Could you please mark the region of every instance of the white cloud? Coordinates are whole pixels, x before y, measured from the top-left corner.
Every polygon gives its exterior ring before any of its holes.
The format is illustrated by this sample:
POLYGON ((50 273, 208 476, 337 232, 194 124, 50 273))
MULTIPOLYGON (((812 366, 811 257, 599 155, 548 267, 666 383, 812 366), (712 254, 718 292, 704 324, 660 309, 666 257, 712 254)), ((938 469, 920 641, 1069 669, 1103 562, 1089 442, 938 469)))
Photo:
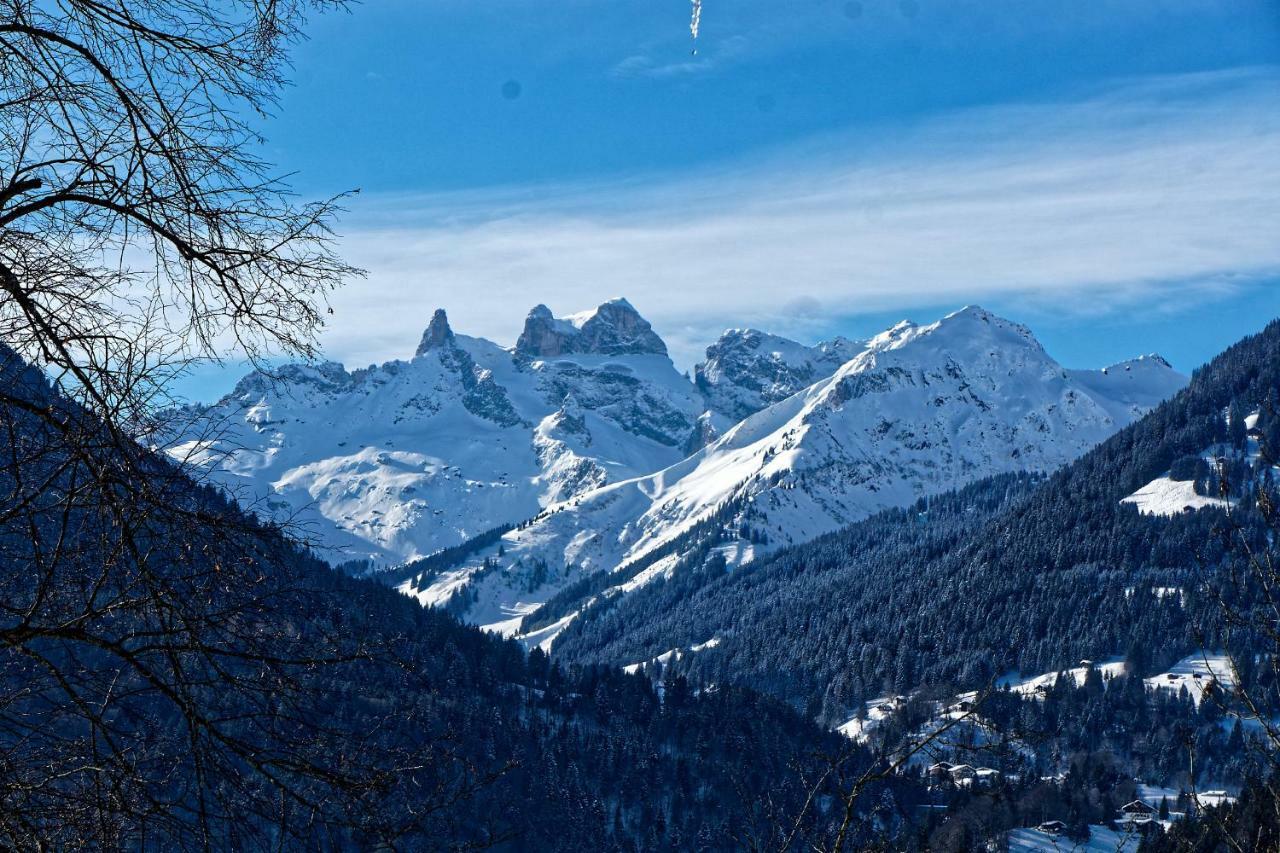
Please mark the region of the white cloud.
POLYGON ((822 334, 840 318, 893 309, 996 298, 1084 313, 1147 307, 1166 311, 1169 301, 1229 291, 1240 283, 1280 272, 1280 77, 1273 68, 1141 81, 1068 103, 995 107, 954 114, 914 128, 883 127, 872 133, 819 139, 712 172, 597 183, 365 201, 348 223, 343 251, 371 274, 334 297, 335 316, 323 339, 329 356, 355 364, 408 355, 434 307, 447 307, 456 330, 511 342, 529 307, 542 301, 563 314, 624 294, 656 325, 684 366, 725 326, 752 324, 807 338, 822 334))
POLYGON ((658 78, 682 76, 710 71, 747 58, 752 55, 752 39, 744 35, 733 35, 717 41, 708 48, 701 48, 696 53, 692 51, 687 59, 677 62, 660 62, 643 53, 630 55, 616 64, 612 70, 613 74, 623 77, 637 76, 658 78))

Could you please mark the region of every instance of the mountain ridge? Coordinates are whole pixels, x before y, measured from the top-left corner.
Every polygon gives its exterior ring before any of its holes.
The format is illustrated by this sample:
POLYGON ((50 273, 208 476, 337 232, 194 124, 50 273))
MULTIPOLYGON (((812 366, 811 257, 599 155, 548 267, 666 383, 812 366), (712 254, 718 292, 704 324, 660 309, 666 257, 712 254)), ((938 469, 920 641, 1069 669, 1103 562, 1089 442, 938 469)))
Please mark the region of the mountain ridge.
MULTIPOLYGON (((261 512, 294 521, 332 562, 356 561, 378 570, 455 549, 490 530, 512 528, 498 541, 422 588, 407 580, 402 589, 428 604, 454 603, 470 621, 511 634, 536 607, 584 575, 633 563, 718 518, 741 533, 723 549, 728 564, 739 565, 779 546, 807 540, 883 509, 1005 470, 1053 470, 1126 424, 1186 383, 1163 359, 1148 356, 1096 371, 1065 369, 1049 356, 1028 328, 971 305, 926 326, 904 321, 863 342, 840 339, 810 347, 758 330, 730 330, 713 343, 692 378, 677 371, 653 327, 625 299, 613 299, 592 310, 557 319, 544 304, 531 310, 515 347, 456 333, 443 309, 435 310, 412 358, 350 371, 335 362, 286 366, 270 375, 252 373, 216 404, 196 411, 222 431, 178 434, 167 448, 170 456, 199 467, 261 512), (732 518, 715 514, 731 504, 732 518)), ((628 590, 673 569, 675 554, 625 582, 628 590)))
MULTIPOLYGON (((473 602, 468 617, 502 632, 514 632, 539 603, 580 576, 632 564, 697 528, 729 502, 738 504, 735 516, 722 522, 740 533, 720 550, 729 566, 745 563, 778 546, 808 540, 888 507, 899 506, 993 473, 1026 470, 1048 472, 1081 454, 1141 413, 1130 401, 1142 395, 1149 406, 1181 387, 1182 379, 1153 360, 1135 375, 1132 369, 1106 379, 1102 371, 1068 371, 1052 360, 1027 328, 972 305, 929 325, 901 323, 875 337, 832 375, 741 420, 712 443, 670 467, 636 479, 608 484, 542 512, 533 522, 502 537, 505 559, 501 571, 484 570, 495 554, 478 555, 475 562, 420 589, 409 582, 402 589, 428 603, 441 603, 468 584, 473 602)), ((623 578, 610 595, 623 594, 674 569, 679 555, 673 553, 635 577, 623 578)), ((546 633, 529 639, 548 643, 546 633)))

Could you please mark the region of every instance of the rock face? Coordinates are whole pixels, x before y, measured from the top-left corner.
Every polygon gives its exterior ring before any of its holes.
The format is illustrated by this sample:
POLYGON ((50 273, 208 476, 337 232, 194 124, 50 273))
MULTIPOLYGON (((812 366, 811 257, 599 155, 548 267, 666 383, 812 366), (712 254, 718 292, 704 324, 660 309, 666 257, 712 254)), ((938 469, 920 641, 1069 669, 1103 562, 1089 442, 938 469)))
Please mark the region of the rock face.
POLYGON ((445 309, 437 309, 434 313, 414 355, 419 357, 431 350, 451 345, 454 340, 454 334, 449 325, 445 309))
POLYGON ((720 339, 706 350, 706 360, 695 367, 695 382, 713 410, 736 422, 787 397, 832 374, 842 365, 864 350, 866 345, 841 338, 812 347, 754 329, 733 329, 725 332, 720 339))
POLYGON ((551 358, 572 354, 618 355, 635 354, 668 355, 665 344, 648 323, 626 299, 619 298, 608 301, 592 311, 560 319, 554 317, 546 305, 538 305, 529 314, 515 348, 515 354, 529 358, 551 358))

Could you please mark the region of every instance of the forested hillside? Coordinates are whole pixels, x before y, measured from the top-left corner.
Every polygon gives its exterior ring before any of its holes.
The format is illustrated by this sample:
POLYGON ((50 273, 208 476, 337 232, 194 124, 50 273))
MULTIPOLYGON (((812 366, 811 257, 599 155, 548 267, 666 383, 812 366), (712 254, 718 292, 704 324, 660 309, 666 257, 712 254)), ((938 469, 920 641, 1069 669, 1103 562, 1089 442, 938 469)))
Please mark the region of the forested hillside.
MULTIPOLYGON (((1226 558, 1216 531, 1223 514, 1212 509, 1164 517, 1145 515, 1121 500, 1184 460, 1216 446, 1229 458, 1227 489, 1238 495, 1271 476, 1265 465, 1250 466, 1242 457, 1246 442, 1275 443, 1280 426, 1280 323, 1234 346, 1196 373, 1188 389, 1038 486, 1024 477, 995 478, 903 511, 892 511, 728 574, 710 557, 699 573, 658 583, 621 601, 599 601, 557 639, 553 653, 566 660, 629 663, 716 638, 714 647, 683 656, 675 669, 702 681, 746 683, 786 698, 813 715, 833 721, 869 698, 922 685, 977 687, 1004 671, 1050 672, 1084 659, 1127 654, 1146 673, 1223 640, 1222 619, 1210 590, 1226 558), (1244 413, 1258 413, 1253 440, 1244 436, 1244 413)), ((1256 517, 1240 511, 1237 520, 1261 536, 1256 517)), ((1235 645, 1257 641, 1237 635, 1235 645)))
MULTIPOLYGON (((579 850, 731 849, 797 824, 803 837, 824 836, 839 816, 803 806, 812 783, 836 756, 842 772, 859 773, 872 759, 775 700, 732 686, 700 691, 674 680, 660 694, 646 679, 606 668, 564 668, 375 584, 336 572, 163 461, 130 444, 119 445, 99 422, 52 391, 41 375, 2 350, 0 423, 10 443, 0 482, 6 509, 0 517, 0 679, 7 699, 0 711, 0 844, 18 849, 35 837, 68 848, 133 844, 172 849, 213 845, 227 849, 496 846, 500 849, 579 850)), ((911 807, 913 784, 900 780, 884 785, 874 801, 886 820, 864 830, 890 831, 911 807)), ((834 775, 822 793, 837 794, 834 775)))

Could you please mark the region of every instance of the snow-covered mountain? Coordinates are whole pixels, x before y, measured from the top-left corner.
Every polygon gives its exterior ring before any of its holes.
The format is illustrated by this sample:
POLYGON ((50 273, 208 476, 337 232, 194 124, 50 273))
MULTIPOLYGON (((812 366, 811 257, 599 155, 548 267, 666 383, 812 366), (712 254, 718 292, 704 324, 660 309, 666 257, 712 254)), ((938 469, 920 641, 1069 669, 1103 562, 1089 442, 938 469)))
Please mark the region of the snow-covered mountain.
MULTIPOLYGON (((1146 357, 1098 371, 1068 371, 1051 358, 1025 327, 969 307, 927 327, 904 322, 857 347, 857 354, 827 377, 746 417, 715 441, 672 466, 636 479, 611 483, 546 509, 535 522, 502 537, 500 561, 496 546, 455 571, 405 584, 405 591, 437 604, 466 586, 472 621, 506 631, 517 630, 521 617, 584 575, 631 566, 717 515, 717 524, 741 534, 722 550, 729 565, 744 562, 762 550, 810 539, 889 506, 900 506, 993 473, 1023 469, 1049 471, 1073 459, 1182 387, 1186 380, 1159 357, 1146 357)), ((656 560, 639 575, 621 574, 614 594, 628 591, 676 565, 678 553, 656 560)), ((805 363, 798 348, 790 363, 805 363)))
POLYGON ((436 311, 412 359, 349 372, 340 365, 286 366, 270 375, 254 372, 214 406, 183 414, 180 437, 168 448, 171 455, 204 467, 248 504, 278 519, 289 519, 334 560, 368 559, 389 566, 463 542, 493 527, 530 518, 544 506, 572 499, 602 485, 650 473, 678 462, 696 440, 705 403, 695 387, 673 365, 660 338, 626 300, 613 300, 592 311, 557 320, 544 305, 532 309, 516 347, 507 349, 485 340, 454 334, 443 311, 436 311))
POLYGON ((710 346, 692 381, 675 368, 660 337, 630 304, 618 298, 585 313, 557 319, 545 305, 533 308, 513 348, 454 333, 443 310, 434 314, 412 359, 351 371, 332 363, 251 374, 216 405, 188 412, 168 452, 201 467, 260 513, 295 523, 334 562, 364 558, 384 568, 437 553, 501 526, 519 526, 447 571, 409 579, 403 589, 438 604, 464 590, 467 619, 507 631, 554 594, 586 575, 662 553, 642 574, 619 576, 629 590, 675 564, 661 549, 716 515, 716 523, 741 534, 721 551, 732 565, 761 551, 811 538, 865 516, 999 471, 1057 468, 1181 388, 1186 380, 1155 356, 1097 371, 1066 370, 1047 354, 1027 329, 972 307, 929 326, 901 323, 865 343, 837 339, 813 348, 756 330, 731 330, 710 346))

